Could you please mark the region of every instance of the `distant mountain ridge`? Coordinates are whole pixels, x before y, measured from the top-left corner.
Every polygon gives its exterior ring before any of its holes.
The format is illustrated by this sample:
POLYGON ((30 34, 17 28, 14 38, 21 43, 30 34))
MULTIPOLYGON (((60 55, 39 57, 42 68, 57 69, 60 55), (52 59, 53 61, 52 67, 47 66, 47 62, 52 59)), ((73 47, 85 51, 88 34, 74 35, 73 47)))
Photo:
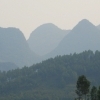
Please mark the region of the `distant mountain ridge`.
POLYGON ((37 59, 38 58, 36 54, 35 54, 31 51, 25 38, 23 34, 19 29, 10 27, 11 28, 0 28, 0 61, 3 62, 1 61, 6 62, 10 62, 14 63, 20 67, 27 66, 28 66, 34 63, 37 59))
POLYGON ((85 19, 84 19, 78 23, 72 30, 62 30, 53 24, 50 23, 44 24, 35 29, 31 34, 27 42, 23 34, 19 29, 11 27, 9 28, 1 28, 0 26, 0 62, 9 62, 14 63, 17 67, 29 66, 42 60, 57 56, 58 55, 64 55, 72 53, 78 53, 82 52, 86 50, 90 50, 94 51, 96 50, 100 50, 99 43, 100 45, 100 30, 98 29, 100 25, 96 26, 92 24, 92 23, 85 19), (40 54, 42 56, 40 60, 40 57, 36 54, 40 54), (31 47, 31 51, 30 49, 31 47))
POLYGON ((45 56, 45 58, 56 57, 54 56, 60 55, 64 55, 72 53, 79 53, 86 50, 90 50, 94 51, 96 50, 100 50, 100 45, 99 47, 100 43, 100 31, 97 27, 87 20, 85 19, 84 19, 78 23, 69 33, 68 35, 64 37, 64 38, 55 49, 56 50, 54 50, 50 53, 45 56))
POLYGON ((62 30, 53 24, 51 23, 48 23, 44 24, 35 29, 31 34, 28 40, 28 43, 32 51, 33 51, 37 54, 42 55, 44 55, 50 52, 57 47, 57 46, 63 38, 67 35, 70 30, 62 30))

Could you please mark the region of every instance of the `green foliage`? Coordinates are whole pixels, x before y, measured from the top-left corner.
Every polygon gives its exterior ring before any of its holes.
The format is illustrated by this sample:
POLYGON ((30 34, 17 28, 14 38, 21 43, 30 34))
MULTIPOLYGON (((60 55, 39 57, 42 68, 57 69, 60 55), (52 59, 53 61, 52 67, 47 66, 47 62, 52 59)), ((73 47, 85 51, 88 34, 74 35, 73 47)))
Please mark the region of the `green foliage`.
MULTIPOLYGON (((87 77, 92 83, 94 85, 98 85, 100 81, 99 78, 100 80, 100 52, 98 51, 97 50, 94 54, 93 52, 89 50, 90 51, 84 51, 83 53, 77 54, 76 53, 68 55, 60 56, 55 57, 54 59, 52 58, 37 64, 35 64, 29 67, 23 67, 22 69, 18 69, 6 72, 0 72, 0 100, 55 100, 53 99, 58 100, 74 99, 76 95, 74 92, 75 88, 75 84, 78 77, 79 76, 83 75, 87 77)), ((87 88, 86 91, 82 92, 83 94, 87 94, 88 90, 87 88)), ((86 84, 85 86, 87 86, 86 84)))
POLYGON ((97 92, 97 96, 98 100, 100 100, 100 85, 99 88, 97 92))
POLYGON ((97 100, 97 88, 94 86, 93 86, 90 93, 91 97, 91 100, 97 100))
POLYGON ((80 99, 83 95, 87 96, 85 95, 89 93, 90 83, 83 74, 81 77, 80 75, 77 81, 77 86, 76 84, 77 89, 76 92, 80 99))

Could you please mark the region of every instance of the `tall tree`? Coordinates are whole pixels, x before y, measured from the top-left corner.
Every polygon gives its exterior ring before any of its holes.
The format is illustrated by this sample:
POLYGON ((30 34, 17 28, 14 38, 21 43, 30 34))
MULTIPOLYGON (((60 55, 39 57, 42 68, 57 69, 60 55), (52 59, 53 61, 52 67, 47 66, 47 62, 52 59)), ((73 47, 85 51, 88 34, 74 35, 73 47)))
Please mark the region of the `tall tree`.
POLYGON ((97 92, 97 96, 98 100, 100 100, 100 85, 99 88, 97 92))
POLYGON ((90 85, 90 81, 88 81, 84 75, 80 76, 79 75, 77 82, 76 89, 77 87, 76 92, 76 93, 79 97, 79 100, 81 99, 84 94, 85 96, 85 100, 86 100, 86 96, 89 92, 90 85))
POLYGON ((91 97, 91 100, 97 100, 97 88, 94 86, 93 86, 90 93, 91 97))

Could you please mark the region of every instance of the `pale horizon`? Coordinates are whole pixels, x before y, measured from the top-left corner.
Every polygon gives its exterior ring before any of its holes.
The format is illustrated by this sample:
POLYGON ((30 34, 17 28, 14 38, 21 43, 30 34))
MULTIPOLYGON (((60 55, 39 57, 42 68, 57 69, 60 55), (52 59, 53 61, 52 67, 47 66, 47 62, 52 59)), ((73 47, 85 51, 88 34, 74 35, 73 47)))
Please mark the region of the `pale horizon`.
POLYGON ((23 33, 27 40, 30 35, 30 33, 34 30, 39 26, 46 23, 52 23, 58 27, 62 29, 69 30, 67 29, 72 29, 80 20, 85 19, 89 20, 92 23, 97 26, 98 25, 100 24, 100 4, 100 0, 72 0, 54 0, 56 1, 50 0, 14 0, 0 0, 0 11, 1 9, 0 18, 0 27, 15 27, 20 29, 23 33))

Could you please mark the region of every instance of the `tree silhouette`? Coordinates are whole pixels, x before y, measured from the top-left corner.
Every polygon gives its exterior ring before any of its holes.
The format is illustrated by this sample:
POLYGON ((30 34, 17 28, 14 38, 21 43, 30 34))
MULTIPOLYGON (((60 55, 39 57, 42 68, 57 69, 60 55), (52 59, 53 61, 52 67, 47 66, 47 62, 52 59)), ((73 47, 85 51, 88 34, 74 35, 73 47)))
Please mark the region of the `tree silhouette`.
POLYGON ((96 100, 97 98, 97 88, 94 86, 93 86, 90 93, 91 97, 91 100, 96 100))
POLYGON ((100 100, 100 85, 97 92, 97 96, 98 100, 100 100))
POLYGON ((76 87, 77 89, 76 88, 76 93, 79 97, 79 100, 81 99, 83 95, 85 96, 85 100, 86 100, 86 95, 89 93, 90 83, 83 74, 82 76, 78 76, 80 77, 78 78, 76 87))

